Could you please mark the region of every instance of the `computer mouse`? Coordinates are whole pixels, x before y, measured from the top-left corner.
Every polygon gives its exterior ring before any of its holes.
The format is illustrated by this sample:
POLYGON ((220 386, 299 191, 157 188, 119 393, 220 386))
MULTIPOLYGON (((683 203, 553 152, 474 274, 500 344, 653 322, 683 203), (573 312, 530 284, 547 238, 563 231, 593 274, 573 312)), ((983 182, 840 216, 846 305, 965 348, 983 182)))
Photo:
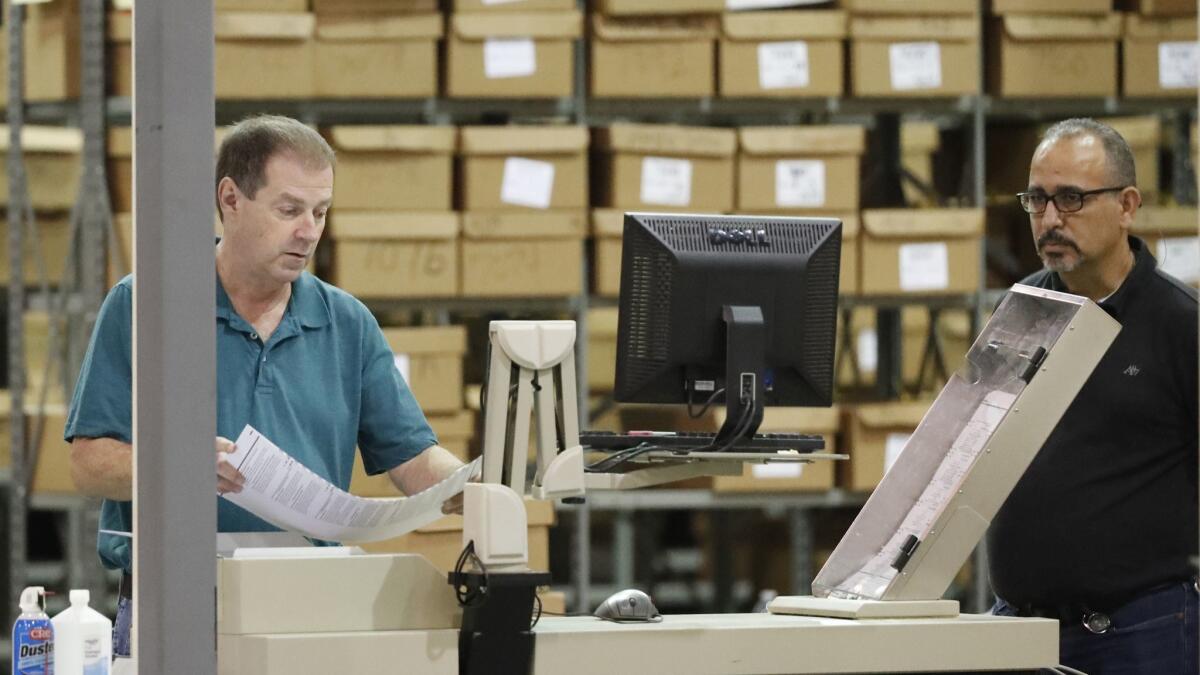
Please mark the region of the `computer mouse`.
POLYGON ((609 597, 598 606, 594 613, 596 617, 606 620, 617 622, 658 622, 662 620, 662 616, 653 603, 649 595, 639 589, 627 589, 615 593, 609 597))

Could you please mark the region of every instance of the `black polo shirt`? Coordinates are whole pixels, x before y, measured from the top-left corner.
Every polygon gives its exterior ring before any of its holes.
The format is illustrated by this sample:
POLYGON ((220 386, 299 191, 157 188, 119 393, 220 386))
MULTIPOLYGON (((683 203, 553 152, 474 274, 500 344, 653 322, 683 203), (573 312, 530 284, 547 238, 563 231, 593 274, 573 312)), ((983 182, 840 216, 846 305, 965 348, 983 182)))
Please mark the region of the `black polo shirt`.
MULTIPOLYGON (((1082 603, 1097 609, 1112 609, 1147 589, 1191 575, 1189 557, 1197 554, 1198 359, 1197 293, 1161 270, 1141 239, 1129 237, 1136 261, 1124 283, 1099 306, 1123 325, 1120 332, 994 519, 988 534, 991 583, 998 596, 1016 605, 1082 603)), ((1069 293, 1059 274, 1043 270, 1023 280, 1025 284, 1069 293)))

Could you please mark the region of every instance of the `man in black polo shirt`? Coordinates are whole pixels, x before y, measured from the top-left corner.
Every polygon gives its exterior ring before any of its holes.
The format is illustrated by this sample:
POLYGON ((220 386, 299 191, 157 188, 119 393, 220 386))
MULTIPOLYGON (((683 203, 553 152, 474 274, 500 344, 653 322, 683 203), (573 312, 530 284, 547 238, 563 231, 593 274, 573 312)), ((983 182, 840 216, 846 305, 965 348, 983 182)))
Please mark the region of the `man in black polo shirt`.
POLYGON ((1193 561, 1198 549, 1197 486, 1198 427, 1197 292, 1161 271, 1143 241, 1128 234, 1140 204, 1132 153, 1124 139, 1109 126, 1087 119, 1071 119, 1050 127, 1032 158, 1028 190, 1017 196, 1030 217, 1033 238, 1045 268, 1021 283, 1089 297, 1123 325, 1121 331, 997 515, 988 534, 991 582, 999 598, 994 613, 1052 617, 1060 620, 1061 663, 1092 675, 1116 673, 1196 674, 1199 625, 1193 561))

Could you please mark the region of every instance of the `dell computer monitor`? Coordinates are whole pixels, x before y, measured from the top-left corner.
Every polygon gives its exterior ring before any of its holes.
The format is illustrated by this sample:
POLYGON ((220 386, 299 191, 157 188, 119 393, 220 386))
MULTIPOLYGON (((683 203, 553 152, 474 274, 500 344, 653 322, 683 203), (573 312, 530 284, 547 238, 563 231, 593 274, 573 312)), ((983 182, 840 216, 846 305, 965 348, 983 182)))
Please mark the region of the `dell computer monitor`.
POLYGON ((727 415, 715 441, 728 447, 755 434, 765 405, 831 406, 840 264, 841 222, 835 219, 762 216, 626 213, 624 221, 615 389, 616 401, 638 403, 699 403, 724 401, 727 415))

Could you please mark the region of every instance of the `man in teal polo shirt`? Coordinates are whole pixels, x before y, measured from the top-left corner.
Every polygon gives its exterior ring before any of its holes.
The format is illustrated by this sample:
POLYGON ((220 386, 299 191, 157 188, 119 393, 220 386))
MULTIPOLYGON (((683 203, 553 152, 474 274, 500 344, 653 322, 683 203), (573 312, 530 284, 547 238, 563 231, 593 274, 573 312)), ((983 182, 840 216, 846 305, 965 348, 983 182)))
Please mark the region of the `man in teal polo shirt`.
MULTIPOLYGON (((345 490, 349 486, 356 445, 361 450, 367 474, 387 472, 399 490, 410 495, 436 483, 463 464, 440 446, 394 363, 393 356, 373 316, 360 301, 304 272, 323 231, 333 194, 334 152, 319 134, 293 119, 262 115, 236 125, 222 143, 217 160, 216 199, 225 234, 216 249, 217 429, 215 443, 219 493, 240 491, 243 477, 225 458, 243 427, 249 423, 311 470, 345 490)), ((127 276, 112 289, 102 305, 71 404, 64 437, 72 444, 71 475, 81 493, 103 497, 98 551, 105 566, 130 572, 132 565, 131 539, 103 531, 131 532, 132 442, 132 278, 127 276)), ((272 531, 278 529, 222 498, 218 502, 218 531, 272 531)), ((114 639, 114 654, 128 655, 129 592, 123 587, 114 639)), ((196 226, 209 227, 207 218, 198 216, 196 226)))

